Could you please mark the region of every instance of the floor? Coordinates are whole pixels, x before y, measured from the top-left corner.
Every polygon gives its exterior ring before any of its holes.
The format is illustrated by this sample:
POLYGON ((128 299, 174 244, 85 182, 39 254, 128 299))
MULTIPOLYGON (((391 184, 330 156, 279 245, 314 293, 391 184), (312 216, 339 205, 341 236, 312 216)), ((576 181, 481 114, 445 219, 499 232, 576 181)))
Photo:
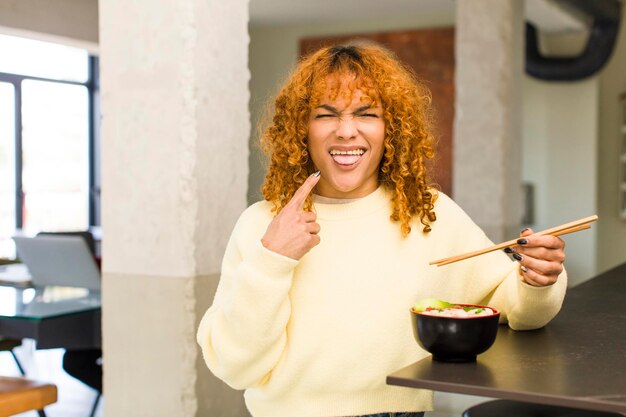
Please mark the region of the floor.
MULTIPOLYGON (((58 391, 58 401, 45 409, 47 417, 89 417, 96 395, 94 390, 65 373, 61 366, 64 349, 34 350, 34 343, 26 340, 23 345, 15 349, 16 354, 27 373, 27 377, 56 384, 58 391)), ((13 358, 9 352, 0 352, 0 375, 9 376, 20 376, 19 371, 15 364, 13 358)), ((95 417, 104 417, 104 398, 101 397, 95 417)), ((20 417, 39 417, 35 411, 16 415, 20 417)))

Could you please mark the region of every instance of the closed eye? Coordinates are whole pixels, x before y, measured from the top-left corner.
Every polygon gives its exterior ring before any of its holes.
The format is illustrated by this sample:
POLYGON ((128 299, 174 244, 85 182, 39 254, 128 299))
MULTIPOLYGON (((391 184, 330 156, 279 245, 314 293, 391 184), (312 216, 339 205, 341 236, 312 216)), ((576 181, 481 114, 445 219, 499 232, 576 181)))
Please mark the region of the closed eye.
POLYGON ((315 116, 315 119, 331 118, 336 116, 333 114, 319 114, 315 116))

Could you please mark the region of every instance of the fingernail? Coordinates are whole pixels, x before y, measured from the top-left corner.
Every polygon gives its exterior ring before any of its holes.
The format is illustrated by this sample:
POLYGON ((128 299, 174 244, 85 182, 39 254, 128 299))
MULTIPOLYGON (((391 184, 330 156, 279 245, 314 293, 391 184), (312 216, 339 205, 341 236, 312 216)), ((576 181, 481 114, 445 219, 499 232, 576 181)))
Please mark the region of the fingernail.
POLYGON ((513 249, 509 248, 511 247, 506 247, 505 249, 504 247, 504 252, 508 254, 510 254, 514 252, 513 249))
POLYGON ((522 255, 518 254, 519 253, 515 253, 511 256, 514 256, 512 257, 518 261, 522 261, 523 258, 522 255))
POLYGON ((313 174, 314 177, 319 177, 321 173, 321 171, 319 170, 314 173, 313 174))
POLYGON ((520 245, 524 245, 528 243, 527 239, 521 238, 522 239, 518 239, 517 242, 520 245))
POLYGON ((528 272, 528 270, 525 266, 521 265, 523 266, 520 266, 521 271, 525 273, 526 272, 528 272))
POLYGON ((523 233, 529 230, 529 228, 526 228, 524 229, 519 233, 523 233))

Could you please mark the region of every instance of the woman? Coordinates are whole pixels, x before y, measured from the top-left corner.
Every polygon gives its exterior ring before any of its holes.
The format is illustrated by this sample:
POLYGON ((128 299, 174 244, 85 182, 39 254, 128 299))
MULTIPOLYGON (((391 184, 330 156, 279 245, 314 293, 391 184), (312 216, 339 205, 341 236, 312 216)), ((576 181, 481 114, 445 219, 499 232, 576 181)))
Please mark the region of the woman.
POLYGON ((408 309, 417 299, 430 297, 461 303, 488 304, 499 309, 512 329, 529 329, 543 326, 559 311, 566 288, 563 241, 553 236, 531 236, 519 241, 515 263, 500 251, 439 268, 428 265, 429 261, 493 244, 456 204, 430 185, 425 162, 433 156, 433 139, 429 122, 430 95, 413 74, 386 50, 370 45, 324 47, 300 62, 276 98, 274 120, 261 138, 271 162, 263 189, 265 200, 249 207, 238 220, 225 253, 220 283, 213 303, 200 324, 197 338, 211 372, 234 388, 245 389, 246 405, 254 417, 420 416, 432 408, 432 392, 386 385, 385 376, 428 355, 414 342, 408 309))

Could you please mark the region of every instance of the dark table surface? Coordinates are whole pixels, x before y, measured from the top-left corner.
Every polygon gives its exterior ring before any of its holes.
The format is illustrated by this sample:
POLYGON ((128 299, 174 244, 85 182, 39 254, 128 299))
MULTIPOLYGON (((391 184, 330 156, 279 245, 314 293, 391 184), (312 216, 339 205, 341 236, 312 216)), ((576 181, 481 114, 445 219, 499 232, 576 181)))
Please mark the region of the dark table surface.
POLYGON ((18 339, 28 338, 36 340, 37 348, 70 348, 75 349, 98 348, 101 344, 101 297, 99 292, 81 288, 59 287, 20 287, 4 285, 0 285, 0 337, 18 339))
POLYGON ((626 413, 626 263, 602 274, 582 284, 568 290, 562 309, 555 319, 542 329, 530 331, 513 331, 505 325, 501 325, 494 345, 486 352, 480 355, 475 363, 460 364, 436 362, 429 357, 400 370, 387 377, 388 384, 441 391, 605 411, 626 413))

